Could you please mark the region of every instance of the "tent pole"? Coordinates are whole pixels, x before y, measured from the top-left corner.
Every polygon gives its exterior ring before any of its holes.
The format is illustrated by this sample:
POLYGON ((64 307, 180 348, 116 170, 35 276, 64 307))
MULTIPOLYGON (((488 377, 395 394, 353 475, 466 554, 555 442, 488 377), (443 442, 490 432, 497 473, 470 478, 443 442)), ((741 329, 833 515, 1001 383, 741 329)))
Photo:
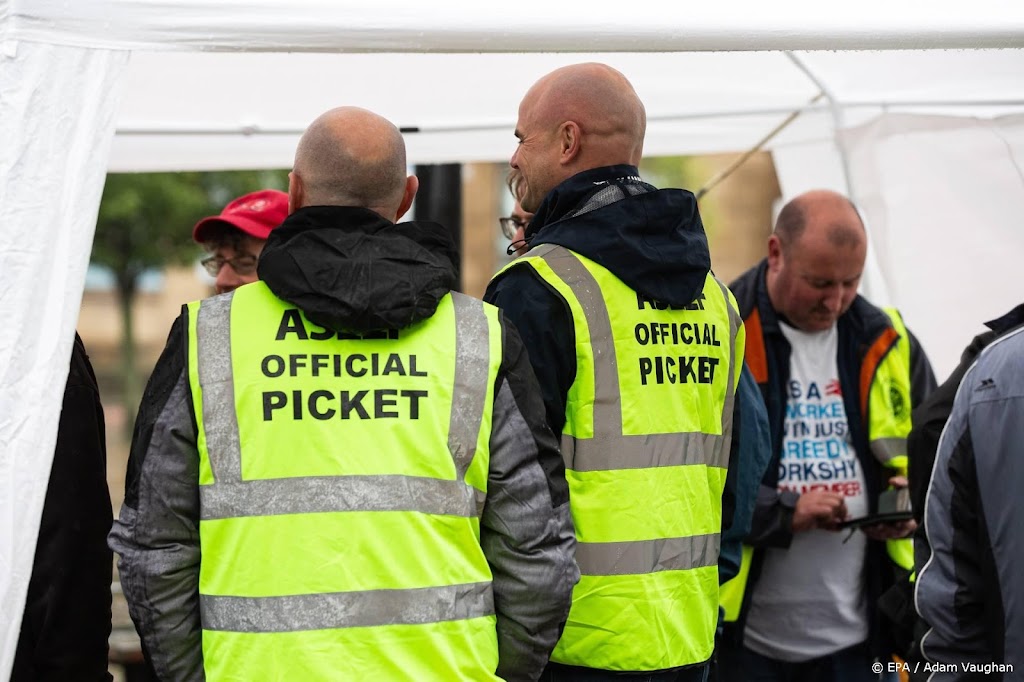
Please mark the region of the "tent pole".
MULTIPOLYGON (((300 136, 306 129, 302 125, 261 125, 250 123, 229 124, 225 123, 202 123, 185 125, 168 121, 142 124, 129 122, 119 125, 116 130, 117 136, 211 136, 234 135, 245 137, 274 136, 300 136)), ((897 99, 844 101, 842 105, 843 109, 911 107, 924 108, 1019 107, 1024 105, 1024 99, 1017 98, 1001 99, 978 98, 959 100, 901 100, 897 99)), ((699 111, 680 113, 652 114, 647 117, 648 123, 754 116, 779 115, 789 115, 824 109, 815 98, 812 102, 797 108, 790 106, 763 107, 740 110, 699 111)), ((487 131, 506 131, 514 127, 515 121, 471 121, 404 128, 400 129, 403 134, 487 131)))
MULTIPOLYGON (((836 137, 835 144, 838 151, 844 180, 849 198, 856 208, 859 203, 846 148, 838 141, 838 132, 844 129, 843 108, 829 87, 792 51, 785 51, 786 56, 823 92, 830 105, 836 137)), ((870 298, 883 305, 893 304, 889 285, 871 237, 871 230, 862 208, 857 208, 868 237, 868 252, 866 256, 865 269, 861 282, 861 290, 870 298)))
MULTIPOLYGON (((786 50, 785 54, 808 78, 825 96, 829 104, 835 131, 837 133, 844 128, 843 110, 840 104, 831 89, 792 51, 786 50)), ((856 203, 856 194, 848 157, 845 148, 836 139, 836 144, 839 154, 845 184, 849 198, 856 203)))
POLYGON ((792 112, 782 121, 757 142, 754 146, 744 153, 727 167, 718 173, 705 183, 694 195, 699 200, 724 179, 728 177, 752 156, 759 151, 778 134, 788 126, 802 113, 824 96, 824 92, 820 92, 805 106, 792 112))

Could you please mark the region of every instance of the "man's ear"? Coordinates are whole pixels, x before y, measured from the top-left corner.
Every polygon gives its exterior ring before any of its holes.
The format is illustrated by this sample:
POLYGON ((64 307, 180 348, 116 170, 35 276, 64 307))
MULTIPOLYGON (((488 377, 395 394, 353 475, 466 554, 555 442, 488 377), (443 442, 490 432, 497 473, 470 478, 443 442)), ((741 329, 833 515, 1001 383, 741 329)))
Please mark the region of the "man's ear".
POLYGON ((783 246, 781 241, 776 234, 770 234, 768 242, 768 253, 767 257, 769 270, 774 271, 778 270, 782 263, 783 259, 783 246))
POLYGON ((304 191, 300 177, 294 170, 288 174, 289 184, 288 188, 289 210, 289 214, 293 213, 303 207, 303 197, 304 191))
POLYGON ((411 206, 418 190, 418 178, 412 175, 407 177, 402 200, 399 206, 395 221, 396 222, 402 218, 411 206))
POLYGON ((558 131, 558 140, 560 147, 560 164, 565 165, 572 163, 580 153, 581 149, 581 130, 579 125, 572 121, 567 121, 561 125, 558 131))

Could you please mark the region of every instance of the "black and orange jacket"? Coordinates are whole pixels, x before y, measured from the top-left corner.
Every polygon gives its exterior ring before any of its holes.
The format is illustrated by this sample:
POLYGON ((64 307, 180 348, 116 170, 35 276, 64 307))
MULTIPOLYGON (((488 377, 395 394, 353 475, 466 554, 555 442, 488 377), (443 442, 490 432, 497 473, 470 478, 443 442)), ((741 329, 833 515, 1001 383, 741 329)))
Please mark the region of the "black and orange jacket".
MULTIPOLYGON (((777 492, 778 470, 783 443, 786 402, 786 387, 790 379, 790 346, 779 326, 779 319, 769 300, 765 280, 768 262, 764 260, 731 284, 746 330, 746 362, 761 390, 768 413, 772 446, 772 456, 763 479, 747 544, 755 548, 743 604, 734 634, 740 637, 748 605, 759 576, 762 558, 758 548, 771 547, 787 548, 792 540, 792 517, 798 494, 793 492, 777 492)), ((879 364, 899 337, 887 313, 858 295, 849 309, 838 320, 838 371, 852 442, 864 472, 870 513, 876 512, 878 494, 889 476, 869 450, 866 406, 869 388, 879 364)), ((884 543, 870 543, 865 567, 872 641, 880 653, 888 644, 880 630, 880 617, 875 606, 877 599, 892 583, 895 577, 887 557, 884 543)), ((930 363, 916 338, 910 333, 911 397, 912 406, 919 405, 937 384, 930 363)))

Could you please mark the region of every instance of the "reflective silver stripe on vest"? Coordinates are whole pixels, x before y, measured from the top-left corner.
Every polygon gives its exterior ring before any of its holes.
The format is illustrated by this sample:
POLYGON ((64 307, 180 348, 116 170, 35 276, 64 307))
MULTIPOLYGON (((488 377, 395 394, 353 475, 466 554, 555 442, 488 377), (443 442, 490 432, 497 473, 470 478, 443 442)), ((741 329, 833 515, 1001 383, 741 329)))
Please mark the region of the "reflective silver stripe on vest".
POLYGON ((707 447, 712 448, 714 465, 723 468, 728 468, 731 449, 732 434, 735 402, 735 395, 738 379, 735 373, 737 360, 736 353, 736 341, 742 320, 737 309, 731 304, 729 292, 725 284, 715 278, 716 282, 720 287, 723 297, 723 301, 729 316, 729 372, 727 376, 726 393, 723 405, 722 418, 722 437, 718 438, 716 442, 708 442, 707 447))
POLYGON ((205 434, 209 459, 215 483, 241 481, 241 458, 233 379, 230 328, 230 310, 234 291, 202 301, 198 310, 196 326, 198 376, 202 392, 203 429, 205 434))
MULTIPOLYGON (((712 434, 708 435, 700 433, 677 433, 638 435, 620 435, 616 438, 597 437, 595 432, 595 438, 586 440, 587 455, 584 461, 573 458, 571 468, 576 471, 598 471, 700 464, 708 463, 706 453, 712 451, 707 449, 723 437, 712 434)), ((572 435, 562 433, 561 443, 563 452, 575 452, 578 440, 572 435)))
MULTIPOLYGON (((593 356, 595 396, 593 410, 594 438, 586 440, 587 457, 585 462, 576 458, 577 438, 562 433, 561 446, 567 468, 577 471, 594 471, 699 464, 727 468, 731 440, 725 427, 731 429, 734 389, 732 373, 728 377, 722 435, 706 434, 698 432, 638 435, 623 435, 621 397, 612 329, 606 303, 596 279, 576 256, 564 247, 552 246, 535 249, 531 254, 542 258, 573 291, 583 309, 589 331, 593 356)), ((730 373, 735 366, 735 342, 739 320, 723 290, 730 315, 730 373)))
POLYGON ((639 541, 600 543, 577 542, 576 559, 582 575, 634 575, 673 570, 684 570, 717 565, 720 539, 718 534, 639 541))
POLYGON ((475 489, 462 482, 399 475, 353 476, 331 477, 301 477, 281 479, 260 479, 235 483, 221 483, 200 487, 202 520, 251 516, 362 511, 408 511, 470 518, 480 516, 475 489))
POLYGON ((252 598, 246 597, 200 595, 201 620, 204 630, 255 633, 271 633, 397 625, 416 625, 484 617, 495 614, 490 581, 451 586, 252 598))
POLYGON ((890 437, 888 438, 880 438, 871 440, 869 444, 870 449, 877 460, 884 464, 897 457, 907 456, 907 442, 906 438, 898 437, 890 437))
POLYGON ((369 476, 303 477, 242 481, 240 447, 231 359, 230 312, 232 293, 202 301, 197 317, 197 362, 202 394, 203 427, 206 435, 208 455, 214 475, 214 484, 200 486, 202 520, 301 513, 344 511, 418 511, 427 513, 478 518, 482 512, 485 494, 464 483, 465 474, 473 459, 483 418, 490 364, 489 328, 483 302, 452 292, 456 333, 455 379, 448 443, 458 479, 452 481, 395 475, 369 476))
POLYGON ((555 247, 540 254, 551 268, 571 289, 581 304, 589 330, 593 358, 595 390, 593 412, 595 440, 606 435, 617 439, 622 437, 622 410, 616 357, 609 314, 600 286, 594 277, 574 254, 563 247, 555 247))
POLYGON ((454 309, 456 334, 455 346, 455 372, 448 441, 448 446, 456 466, 457 480, 462 481, 475 455, 483 416, 489 372, 490 336, 483 302, 453 291, 451 295, 454 309))

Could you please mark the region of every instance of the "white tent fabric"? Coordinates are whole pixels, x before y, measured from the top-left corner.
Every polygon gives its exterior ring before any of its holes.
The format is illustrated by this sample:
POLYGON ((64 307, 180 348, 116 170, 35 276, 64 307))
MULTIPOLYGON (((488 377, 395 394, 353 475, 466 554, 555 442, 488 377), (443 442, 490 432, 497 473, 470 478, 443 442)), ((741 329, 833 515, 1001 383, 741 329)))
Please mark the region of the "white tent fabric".
POLYGON ((943 370, 985 316, 996 313, 1019 297, 1002 269, 1021 248, 1019 218, 1024 196, 1020 167, 1024 99, 1024 4, 990 0, 919 4, 874 0, 828 8, 813 0, 766 3, 750 0, 632 7, 591 2, 526 0, 502 6, 464 1, 359 0, 0 0, 0 313, 0 680, 11 667, 55 436, 56 423, 104 171, 289 166, 297 135, 319 113, 339 103, 366 106, 406 127, 412 163, 508 159, 518 100, 535 78, 562 64, 597 58, 619 68, 634 82, 650 113, 647 155, 744 150, 796 108, 808 110, 771 143, 786 196, 823 184, 850 191, 865 209, 875 253, 870 290, 899 305, 943 370))
POLYGON ((990 119, 889 113, 839 133, 838 139, 849 160, 849 182, 832 142, 815 142, 774 148, 773 155, 784 198, 813 187, 852 190, 870 231, 869 261, 861 292, 879 305, 896 305, 927 350, 940 382, 952 370, 973 335, 983 330, 981 322, 995 318, 1024 299, 1017 266, 1024 251, 1024 168, 1024 115, 1009 115, 990 119))
POLYGON ((870 217, 871 236, 881 272, 885 274, 888 302, 898 305, 929 352, 941 381, 958 361, 960 353, 974 334, 982 330, 980 322, 997 317, 1024 300, 1019 268, 1024 249, 1024 115, 1005 116, 994 120, 890 115, 841 134, 850 154, 853 182, 861 209, 870 217))
POLYGON ((971 3, 942 0, 928 5, 872 0, 824 7, 814 0, 789 0, 773 3, 739 0, 699 4, 661 2, 640 7, 584 0, 520 0, 515 3, 481 5, 471 0, 384 0, 373 3, 349 0, 117 0, 4 0, 16 16, 15 32, 20 39, 104 48, 218 50, 287 52, 501 52, 594 51, 607 52, 840 49, 973 48, 1021 46, 1024 8, 1004 0, 976 0, 971 3))
MULTIPOLYGON (((161 170, 187 168, 289 167, 298 137, 310 120, 333 106, 353 102, 386 116, 401 127, 421 131, 407 135, 411 163, 508 160, 515 145, 514 128, 519 100, 533 82, 558 65, 597 60, 611 64, 630 78, 647 107, 649 122, 645 153, 649 155, 746 150, 790 112, 807 106, 820 90, 813 78, 826 82, 849 126, 887 110, 976 115, 981 103, 1024 102, 1024 57, 1019 50, 949 51, 813 52, 788 56, 783 52, 562 54, 308 54, 136 52, 127 71, 125 91, 111 163, 112 170, 161 170), (810 76, 793 61, 806 65, 810 76)), ((828 101, 821 100, 775 141, 774 146, 834 139, 835 122, 828 101)), ((1003 110, 990 104, 982 116, 1003 110)))
POLYGON ((0 51, 0 220, 2 235, 0 254, 0 537, 0 679, 6 679, 12 663, 56 437, 56 430, 104 178, 103 165, 109 153, 118 98, 118 76, 127 60, 127 53, 30 43, 4 44, 0 51))

